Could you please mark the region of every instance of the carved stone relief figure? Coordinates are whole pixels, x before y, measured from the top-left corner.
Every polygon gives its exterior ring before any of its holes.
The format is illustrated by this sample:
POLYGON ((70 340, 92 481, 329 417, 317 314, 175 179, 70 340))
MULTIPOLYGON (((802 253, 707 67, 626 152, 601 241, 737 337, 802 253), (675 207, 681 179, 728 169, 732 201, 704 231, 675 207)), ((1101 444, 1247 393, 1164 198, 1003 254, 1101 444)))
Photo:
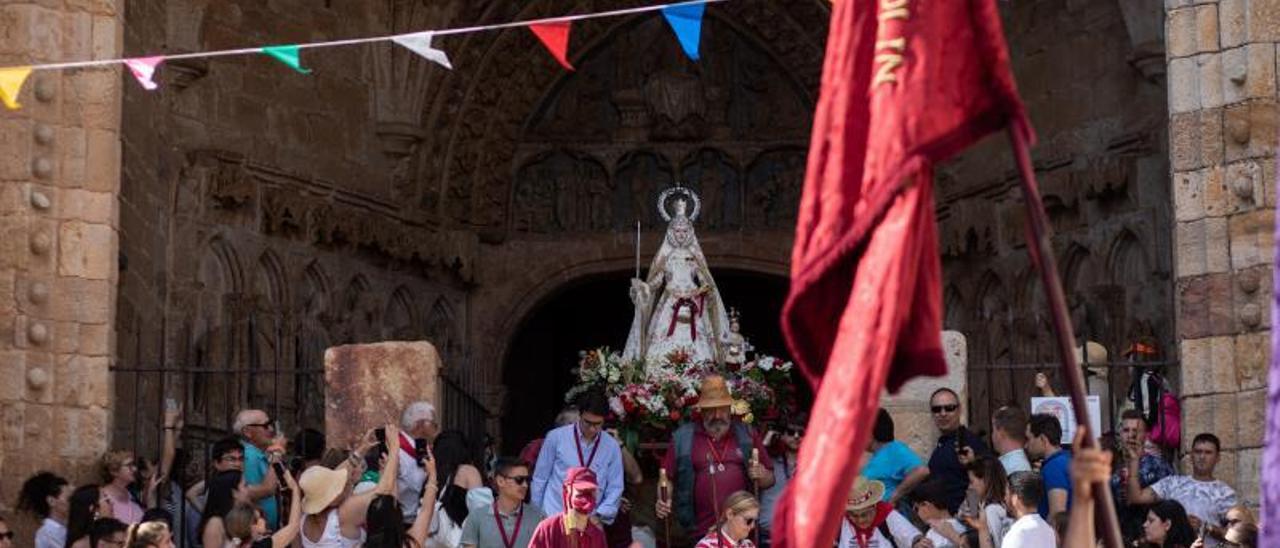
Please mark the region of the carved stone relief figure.
POLYGON ((703 212, 699 222, 708 229, 727 228, 735 228, 741 225, 741 191, 740 180, 737 172, 720 151, 705 148, 689 161, 682 173, 682 182, 697 190, 703 204, 703 212))
POLYGON ((654 154, 646 152, 640 152, 623 157, 616 175, 616 184, 615 205, 621 201, 627 204, 627 215, 619 218, 621 226, 631 226, 638 219, 644 228, 653 228, 663 222, 653 206, 660 191, 673 185, 675 181, 672 170, 665 160, 654 154))
POLYGON ((752 163, 748 172, 746 198, 747 223, 752 226, 775 228, 788 226, 795 221, 799 199, 803 185, 805 157, 804 152, 798 149, 782 149, 763 153, 752 163))

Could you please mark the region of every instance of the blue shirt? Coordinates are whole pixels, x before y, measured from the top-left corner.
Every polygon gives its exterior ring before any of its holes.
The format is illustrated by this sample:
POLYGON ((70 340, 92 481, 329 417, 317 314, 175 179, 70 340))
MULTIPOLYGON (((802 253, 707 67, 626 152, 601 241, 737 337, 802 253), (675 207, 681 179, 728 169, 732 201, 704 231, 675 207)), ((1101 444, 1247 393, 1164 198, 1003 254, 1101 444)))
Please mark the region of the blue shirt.
POLYGON ((1061 450, 1047 458, 1042 465, 1041 470, 1044 486, 1044 496, 1040 503, 1038 511, 1042 518, 1048 519, 1048 500, 1050 491, 1054 489, 1062 489, 1067 491, 1067 504, 1066 509, 1070 510, 1072 491, 1072 485, 1069 473, 1069 465, 1071 458, 1071 451, 1061 450))
POLYGON ((924 461, 918 456, 905 444, 897 440, 893 440, 878 449, 863 467, 861 475, 869 479, 877 480, 883 483, 885 487, 883 500, 888 501, 899 485, 913 470, 923 465, 924 461))
POLYGON ((599 485, 597 508, 595 512, 605 523, 612 523, 619 510, 624 484, 621 448, 617 441, 607 433, 601 432, 598 436, 599 444, 593 460, 591 454, 596 442, 581 441, 582 462, 579 461, 578 445, 575 441, 577 422, 551 430, 547 435, 539 453, 531 486, 531 502, 540 507, 545 515, 553 516, 564 511, 562 495, 563 482, 568 469, 584 465, 589 461, 591 470, 596 474, 599 485))
MULTIPOLYGON (((247 442, 242 441, 244 456, 244 463, 243 478, 246 486, 252 486, 262 484, 265 480, 270 467, 266 454, 261 449, 247 442)), ((277 502, 275 496, 271 495, 258 500, 256 504, 265 514, 268 528, 273 530, 279 527, 277 502)))

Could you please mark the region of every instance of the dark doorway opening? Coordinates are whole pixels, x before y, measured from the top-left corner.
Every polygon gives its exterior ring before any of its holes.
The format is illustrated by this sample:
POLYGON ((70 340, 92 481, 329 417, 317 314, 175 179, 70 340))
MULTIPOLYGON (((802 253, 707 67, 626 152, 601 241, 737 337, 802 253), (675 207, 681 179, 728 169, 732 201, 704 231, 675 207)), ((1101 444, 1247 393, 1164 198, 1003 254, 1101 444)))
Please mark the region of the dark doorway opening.
MULTIPOLYGON (((576 382, 572 371, 578 361, 578 352, 606 346, 619 351, 625 344, 634 310, 627 294, 631 271, 619 271, 582 278, 567 284, 534 309, 524 320, 513 339, 504 368, 504 382, 508 391, 502 424, 503 454, 515 454, 529 441, 543 436, 565 404, 564 395, 576 382)), ((790 360, 778 323, 788 286, 787 278, 749 271, 713 268, 713 275, 727 307, 736 308, 741 314, 741 330, 757 351, 790 360)))

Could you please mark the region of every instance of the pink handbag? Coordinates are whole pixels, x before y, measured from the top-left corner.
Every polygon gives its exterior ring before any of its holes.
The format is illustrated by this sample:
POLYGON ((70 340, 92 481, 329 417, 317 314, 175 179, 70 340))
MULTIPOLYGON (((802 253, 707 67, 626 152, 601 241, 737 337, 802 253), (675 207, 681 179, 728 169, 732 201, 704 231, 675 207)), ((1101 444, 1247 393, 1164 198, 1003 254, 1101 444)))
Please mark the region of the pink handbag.
POLYGON ((1169 449, 1179 449, 1181 441, 1180 406, 1178 399, 1170 392, 1166 391, 1162 394, 1156 423, 1152 425, 1152 430, 1149 438, 1152 442, 1169 449))

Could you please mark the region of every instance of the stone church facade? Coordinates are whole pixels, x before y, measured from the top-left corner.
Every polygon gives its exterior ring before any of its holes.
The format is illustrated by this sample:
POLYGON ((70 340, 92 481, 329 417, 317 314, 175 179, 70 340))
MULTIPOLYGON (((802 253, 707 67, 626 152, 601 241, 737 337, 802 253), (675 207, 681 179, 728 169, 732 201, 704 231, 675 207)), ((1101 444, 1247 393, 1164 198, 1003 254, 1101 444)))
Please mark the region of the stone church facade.
MULTIPOLYGON (((145 92, 117 70, 36 73, 28 84, 24 110, 6 113, 0 128, 0 209, 6 235, 0 260, 0 337, 1 499, 9 504, 23 475, 50 465, 80 474, 109 444, 154 452, 165 395, 186 401, 191 448, 222 435, 237 407, 263 405, 291 431, 323 420, 320 355, 329 345, 420 338, 434 342, 445 364, 447 423, 497 432, 497 417, 518 405, 519 387, 504 386, 504 368, 557 366, 512 356, 511 345, 529 316, 581 280, 633 269, 636 222, 650 243, 660 236, 656 194, 677 181, 697 189, 705 204, 698 235, 713 267, 785 278, 830 10, 825 0, 724 2, 708 9, 700 64, 686 61, 659 15, 575 24, 570 59, 578 70, 564 73, 525 29, 437 38, 456 68, 450 72, 388 45, 303 52, 308 77, 256 56, 165 62, 159 92, 145 92)), ((1256 503, 1268 345, 1280 0, 1041 0, 1001 4, 1019 85, 1042 141, 1033 155, 1056 234, 1054 244, 1078 333, 1106 347, 1115 359, 1135 339, 1154 341, 1183 399, 1185 432, 1216 431, 1226 450, 1220 474, 1256 503)), ((644 2, 533 0, 522 2, 86 0, 77 2, 10 2, 0 7, 0 62, 10 63, 216 49, 494 23, 640 4, 644 2)), ((1021 208, 1006 143, 995 137, 938 170, 938 207, 946 281, 947 326, 968 337, 972 422, 982 425, 993 406, 1026 400, 1032 376, 1052 359, 1049 330, 1023 244, 1021 208)), ((1129 372, 1119 366, 1112 390, 1123 390, 1129 372)))

